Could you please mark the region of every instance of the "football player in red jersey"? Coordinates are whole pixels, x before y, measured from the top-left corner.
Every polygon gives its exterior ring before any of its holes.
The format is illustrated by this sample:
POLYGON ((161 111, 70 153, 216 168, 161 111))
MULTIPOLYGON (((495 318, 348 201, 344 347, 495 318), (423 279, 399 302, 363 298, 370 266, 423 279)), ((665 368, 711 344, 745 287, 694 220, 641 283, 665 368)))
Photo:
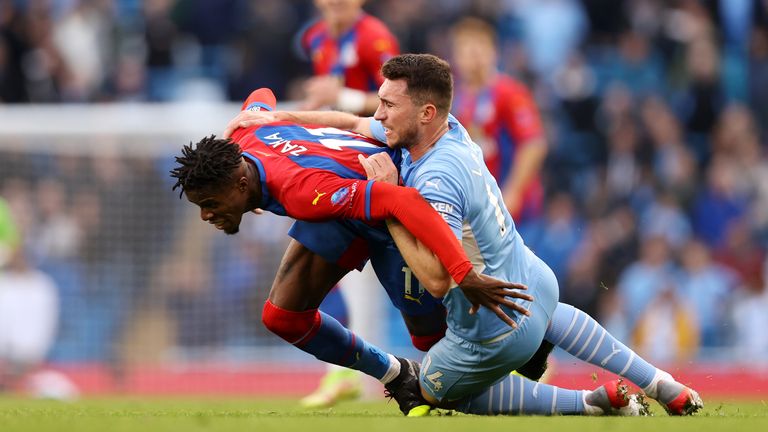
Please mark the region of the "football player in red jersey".
MULTIPOLYGON (((370 115, 375 111, 378 101, 376 91, 383 81, 380 71, 382 64, 391 57, 399 53, 397 40, 380 20, 365 13, 362 7, 365 0, 314 0, 320 17, 308 25, 299 35, 300 48, 312 62, 314 76, 306 81, 304 88, 307 96, 301 105, 303 109, 315 109, 329 107, 362 115, 370 115)), ((340 286, 331 291, 321 306, 321 310, 329 314, 358 333, 373 337, 378 330, 378 320, 364 321, 360 318, 376 315, 377 308, 370 301, 373 294, 363 287, 374 287, 377 283, 373 273, 369 266, 362 272, 354 272, 344 279, 340 286)), ((359 374, 347 369, 330 366, 328 372, 323 378, 318 388, 300 401, 304 407, 317 407, 330 406, 341 400, 352 399, 360 395, 363 389, 359 374)))
POLYGON ((380 71, 382 64, 391 57, 399 53, 398 42, 385 25, 378 19, 365 13, 362 8, 364 0, 315 0, 315 4, 320 13, 321 17, 309 25, 300 35, 301 48, 311 60, 315 76, 305 83, 306 98, 302 105, 302 109, 315 109, 326 106, 362 115, 372 114, 378 105, 377 90, 383 81, 380 71))
MULTIPOLYGON (((284 256, 262 315, 263 322, 267 328, 290 343, 321 360, 361 371, 380 380, 403 408, 421 404, 420 394, 409 392, 417 365, 409 360, 395 358, 363 340, 317 308, 326 294, 344 275, 381 251, 374 250, 390 236, 381 223, 384 219, 395 218, 437 255, 449 273, 477 309, 481 304, 493 310, 510 325, 515 325, 499 306, 505 305, 527 315, 527 311, 505 296, 528 299, 532 297, 513 289, 524 289, 522 285, 503 282, 477 273, 442 218, 414 189, 366 180, 366 171, 361 164, 361 158, 385 151, 398 158, 399 153, 376 141, 355 133, 327 127, 286 122, 275 122, 236 130, 229 139, 204 138, 195 146, 185 146, 171 174, 189 201, 200 207, 200 218, 229 234, 237 233, 243 214, 258 208, 298 219, 290 233, 293 238, 284 256)), ((254 92, 244 106, 245 110, 272 110, 275 105, 274 95, 266 88, 254 92)), ((433 282, 425 279, 418 281, 427 287, 433 282)))
POLYGON ((482 147, 486 164, 500 186, 506 206, 515 221, 521 223, 540 214, 543 202, 543 189, 539 175, 547 153, 547 144, 539 113, 532 96, 524 84, 498 71, 497 60, 496 33, 490 25, 480 19, 469 17, 460 21, 452 27, 452 63, 456 69, 455 92, 452 112, 466 128, 474 141, 482 147))

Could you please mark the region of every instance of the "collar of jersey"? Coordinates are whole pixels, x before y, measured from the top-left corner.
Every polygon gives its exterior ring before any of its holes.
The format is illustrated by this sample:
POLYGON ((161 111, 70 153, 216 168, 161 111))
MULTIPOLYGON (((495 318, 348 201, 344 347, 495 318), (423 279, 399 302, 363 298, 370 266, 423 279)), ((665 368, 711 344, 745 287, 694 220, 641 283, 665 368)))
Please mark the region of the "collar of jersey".
POLYGON ((252 161, 255 165, 259 173, 260 180, 261 184, 262 200, 260 204, 260 208, 277 214, 281 214, 282 207, 278 205, 269 193, 266 181, 266 172, 262 163, 258 158, 252 155, 247 152, 243 152, 243 155, 252 161))

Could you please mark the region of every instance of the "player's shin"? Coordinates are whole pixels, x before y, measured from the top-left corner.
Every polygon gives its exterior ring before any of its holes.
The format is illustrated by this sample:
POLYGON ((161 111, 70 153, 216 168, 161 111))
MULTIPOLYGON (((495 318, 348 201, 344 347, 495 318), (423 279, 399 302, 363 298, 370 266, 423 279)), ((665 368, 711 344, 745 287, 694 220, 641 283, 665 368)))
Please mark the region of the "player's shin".
POLYGON ((461 412, 482 415, 512 415, 535 414, 544 415, 567 414, 581 414, 585 412, 583 401, 584 391, 564 389, 532 381, 521 376, 509 375, 483 392, 462 402, 456 409, 461 412))
POLYGON ((594 319, 584 312, 568 304, 558 303, 544 338, 577 358, 626 378, 641 388, 645 388, 650 385, 656 372, 656 368, 614 337, 594 319))
POLYGON ((274 333, 295 346, 322 361, 359 370, 386 383, 399 373, 399 362, 392 356, 373 346, 344 327, 332 317, 315 309, 299 312, 289 311, 278 307, 267 300, 263 310, 262 319, 265 326, 274 333))

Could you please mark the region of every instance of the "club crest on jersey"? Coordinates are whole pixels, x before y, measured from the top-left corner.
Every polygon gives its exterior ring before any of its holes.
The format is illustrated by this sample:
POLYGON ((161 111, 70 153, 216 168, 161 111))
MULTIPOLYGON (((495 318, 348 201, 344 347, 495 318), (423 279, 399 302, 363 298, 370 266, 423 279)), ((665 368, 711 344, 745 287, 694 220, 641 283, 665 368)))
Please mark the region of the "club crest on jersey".
POLYGON ((271 107, 268 105, 264 103, 260 102, 251 102, 244 111, 261 111, 263 110, 268 111, 272 111, 271 107))
POLYGON ((350 200, 349 189, 348 187, 342 187, 342 188, 333 193, 331 197, 331 201, 332 205, 343 205, 350 200))

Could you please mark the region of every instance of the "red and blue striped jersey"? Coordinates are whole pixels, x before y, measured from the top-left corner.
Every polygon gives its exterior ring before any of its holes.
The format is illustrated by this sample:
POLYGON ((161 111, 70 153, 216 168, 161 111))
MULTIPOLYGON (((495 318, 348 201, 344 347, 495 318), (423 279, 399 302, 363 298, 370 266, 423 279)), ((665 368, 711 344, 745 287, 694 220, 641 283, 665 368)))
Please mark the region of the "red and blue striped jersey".
MULTIPOLYGON (((386 151, 399 168, 401 161, 401 153, 390 149, 380 142, 349 131, 314 125, 302 125, 290 122, 276 122, 268 124, 237 129, 230 138, 241 147, 244 157, 255 165, 258 171, 262 196, 258 207, 279 215, 285 215, 308 222, 351 219, 350 223, 363 224, 393 218, 398 220, 418 239, 436 254, 456 282, 460 282, 472 268, 471 263, 438 213, 413 189, 368 180, 358 157, 386 151)), ((276 104, 274 94, 267 87, 253 91, 242 107, 249 111, 272 110, 276 104)), ((378 229, 365 225, 368 230, 378 229)))
POLYGON ((376 91, 384 80, 379 70, 385 61, 399 53, 398 41, 381 21, 367 14, 362 14, 358 20, 352 28, 337 38, 331 36, 324 20, 318 20, 309 26, 301 36, 301 46, 311 59, 315 75, 331 75, 342 77, 345 87, 363 91, 376 91))
POLYGON ((366 174, 358 159, 359 154, 366 156, 383 151, 388 152, 397 167, 400 163, 400 152, 389 149, 384 144, 349 131, 314 125, 301 125, 289 122, 278 122, 235 131, 232 137, 240 146, 245 156, 258 167, 262 184, 262 208, 280 215, 285 215, 304 220, 326 220, 337 217, 370 219, 370 206, 368 189, 374 182, 365 182, 366 174), (360 198, 365 211, 364 216, 351 210, 360 198))

